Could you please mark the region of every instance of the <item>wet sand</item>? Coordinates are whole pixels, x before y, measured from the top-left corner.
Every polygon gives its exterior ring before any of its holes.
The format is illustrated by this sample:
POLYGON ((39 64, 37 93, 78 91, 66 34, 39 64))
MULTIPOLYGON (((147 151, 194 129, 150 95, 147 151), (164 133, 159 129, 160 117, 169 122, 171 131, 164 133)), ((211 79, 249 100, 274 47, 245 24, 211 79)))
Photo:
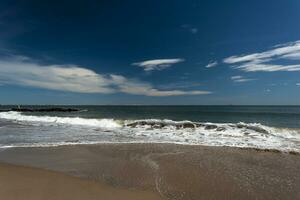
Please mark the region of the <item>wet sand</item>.
POLYGON ((227 199, 300 199, 300 155, 248 149, 243 150, 236 148, 193 146, 166 144, 102 144, 100 145, 82 145, 45 148, 17 148, 2 150, 0 154, 0 162, 48 169, 99 182, 115 189, 127 190, 144 191, 159 195, 163 198, 175 200, 227 199))
POLYGON ((82 179, 51 171, 38 169, 4 164, 0 164, 0 199, 11 200, 81 200, 85 199, 92 200, 100 199, 107 200, 117 200, 121 199, 128 200, 138 199, 157 200, 161 200, 160 195, 153 192, 145 191, 122 189, 117 188, 86 179, 82 179))

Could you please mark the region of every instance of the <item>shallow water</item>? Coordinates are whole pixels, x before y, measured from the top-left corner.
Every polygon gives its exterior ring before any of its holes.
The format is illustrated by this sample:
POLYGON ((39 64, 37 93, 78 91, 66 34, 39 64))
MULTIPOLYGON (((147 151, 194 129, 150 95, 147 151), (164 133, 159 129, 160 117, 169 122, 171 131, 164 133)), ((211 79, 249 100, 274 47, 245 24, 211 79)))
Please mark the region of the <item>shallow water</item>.
POLYGON ((101 143, 173 143, 197 145, 222 146, 226 146, 267 149, 276 149, 282 151, 293 151, 300 152, 300 107, 294 106, 72 106, 82 110, 78 112, 66 113, 51 112, 47 113, 30 113, 4 112, 0 113, 0 145, 2 148, 20 146, 50 146, 78 144, 101 143), (136 126, 127 126, 135 122, 136 126))

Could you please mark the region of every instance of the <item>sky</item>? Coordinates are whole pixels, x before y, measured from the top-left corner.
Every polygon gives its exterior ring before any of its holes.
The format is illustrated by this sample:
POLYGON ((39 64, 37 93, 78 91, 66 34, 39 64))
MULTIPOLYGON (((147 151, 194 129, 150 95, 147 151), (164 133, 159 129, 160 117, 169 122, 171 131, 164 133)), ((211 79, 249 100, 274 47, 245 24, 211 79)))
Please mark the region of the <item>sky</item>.
POLYGON ((279 0, 269 1, 253 0, 249 1, 233 0, 224 1, 214 0, 158 0, 144 1, 136 0, 66 1, 62 0, 42 1, 35 0, 19 1, 0 1, 0 104, 79 104, 106 105, 110 104, 139 105, 145 104, 154 105, 286 105, 300 105, 300 0, 279 0))

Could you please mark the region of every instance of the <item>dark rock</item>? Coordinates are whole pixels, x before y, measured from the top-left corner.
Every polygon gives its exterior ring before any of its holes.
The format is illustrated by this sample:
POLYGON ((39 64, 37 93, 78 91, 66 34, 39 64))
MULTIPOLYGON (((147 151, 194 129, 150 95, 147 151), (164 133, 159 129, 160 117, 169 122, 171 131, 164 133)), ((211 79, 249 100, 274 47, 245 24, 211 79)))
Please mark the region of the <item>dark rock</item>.
POLYGON ((183 126, 181 127, 186 128, 195 128, 196 126, 192 123, 185 123, 181 125, 183 126))
POLYGON ((218 128, 217 125, 206 125, 205 128, 205 130, 215 129, 218 128))
POLYGON ((12 108, 11 111, 24 112, 33 112, 33 109, 23 108, 12 108))
POLYGON ((176 129, 180 129, 183 128, 182 124, 176 124, 175 127, 176 125, 176 129))
POLYGON ((134 122, 132 123, 126 124, 126 126, 134 128, 138 125, 138 122, 134 122))
POLYGON ((1 109, 0 112, 8 112, 12 110, 9 109, 1 109))
POLYGON ((219 127, 215 130, 218 131, 225 131, 227 129, 224 127, 219 127))
POLYGON ((268 131, 260 127, 256 126, 247 125, 243 124, 237 124, 236 127, 239 128, 246 128, 246 129, 255 131, 261 133, 266 134, 270 133, 268 131))
POLYGON ((158 123, 151 126, 153 128, 159 129, 165 126, 164 125, 163 123, 158 123))
POLYGON ((22 112, 73 112, 80 111, 79 109, 71 108, 12 108, 10 109, 0 110, 0 112, 7 112, 11 111, 22 112))
POLYGON ((126 125, 126 126, 134 128, 138 126, 145 126, 147 125, 154 129, 158 129, 162 128, 166 126, 174 126, 178 129, 187 128, 196 128, 196 125, 194 123, 188 122, 175 124, 171 124, 169 125, 162 122, 148 121, 135 121, 137 122, 130 123, 126 125))
POLYGON ((237 124, 236 127, 239 128, 244 128, 246 126, 242 124, 237 124))
POLYGON ((205 124, 199 123, 194 123, 196 127, 205 127, 205 124))
POLYGON ((260 133, 266 134, 270 133, 268 131, 262 128, 255 126, 248 126, 247 129, 253 130, 260 133))

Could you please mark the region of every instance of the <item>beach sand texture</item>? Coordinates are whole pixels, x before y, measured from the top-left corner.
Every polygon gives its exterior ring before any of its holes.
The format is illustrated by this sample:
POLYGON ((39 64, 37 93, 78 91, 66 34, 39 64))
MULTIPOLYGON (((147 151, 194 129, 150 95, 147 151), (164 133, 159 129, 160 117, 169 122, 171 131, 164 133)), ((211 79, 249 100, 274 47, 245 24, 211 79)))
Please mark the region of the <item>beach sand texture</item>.
MULTIPOLYGON (((143 191, 149 191, 144 195, 154 195, 153 199, 160 197, 173 200, 212 199, 285 199, 300 199, 300 159, 299 155, 249 149, 228 148, 220 147, 190 146, 167 144, 103 144, 101 145, 85 145, 65 146, 46 148, 13 148, 0 152, 0 162, 36 167, 58 171, 71 175, 98 182, 107 185, 108 191, 126 190, 143 191)), ((62 183, 60 188, 56 190, 50 187, 41 188, 52 194, 64 194, 72 188, 62 183)), ((89 191, 97 191, 96 183, 78 181, 72 185, 80 191, 80 188, 86 188, 85 184, 92 184, 94 189, 89 191)), ((1 184, 5 184, 0 177, 1 184)), ((96 192, 88 195, 96 195, 96 192)), ((10 189, 14 189, 13 185, 10 189)))
POLYGON ((149 191, 132 190, 116 188, 97 182, 70 176, 60 173, 38 169, 4 164, 0 164, 0 199, 11 200, 84 200, 82 199, 93 200, 99 199, 108 200, 116 200, 120 199, 129 200, 137 199, 154 200, 164 199, 159 194, 149 191))

